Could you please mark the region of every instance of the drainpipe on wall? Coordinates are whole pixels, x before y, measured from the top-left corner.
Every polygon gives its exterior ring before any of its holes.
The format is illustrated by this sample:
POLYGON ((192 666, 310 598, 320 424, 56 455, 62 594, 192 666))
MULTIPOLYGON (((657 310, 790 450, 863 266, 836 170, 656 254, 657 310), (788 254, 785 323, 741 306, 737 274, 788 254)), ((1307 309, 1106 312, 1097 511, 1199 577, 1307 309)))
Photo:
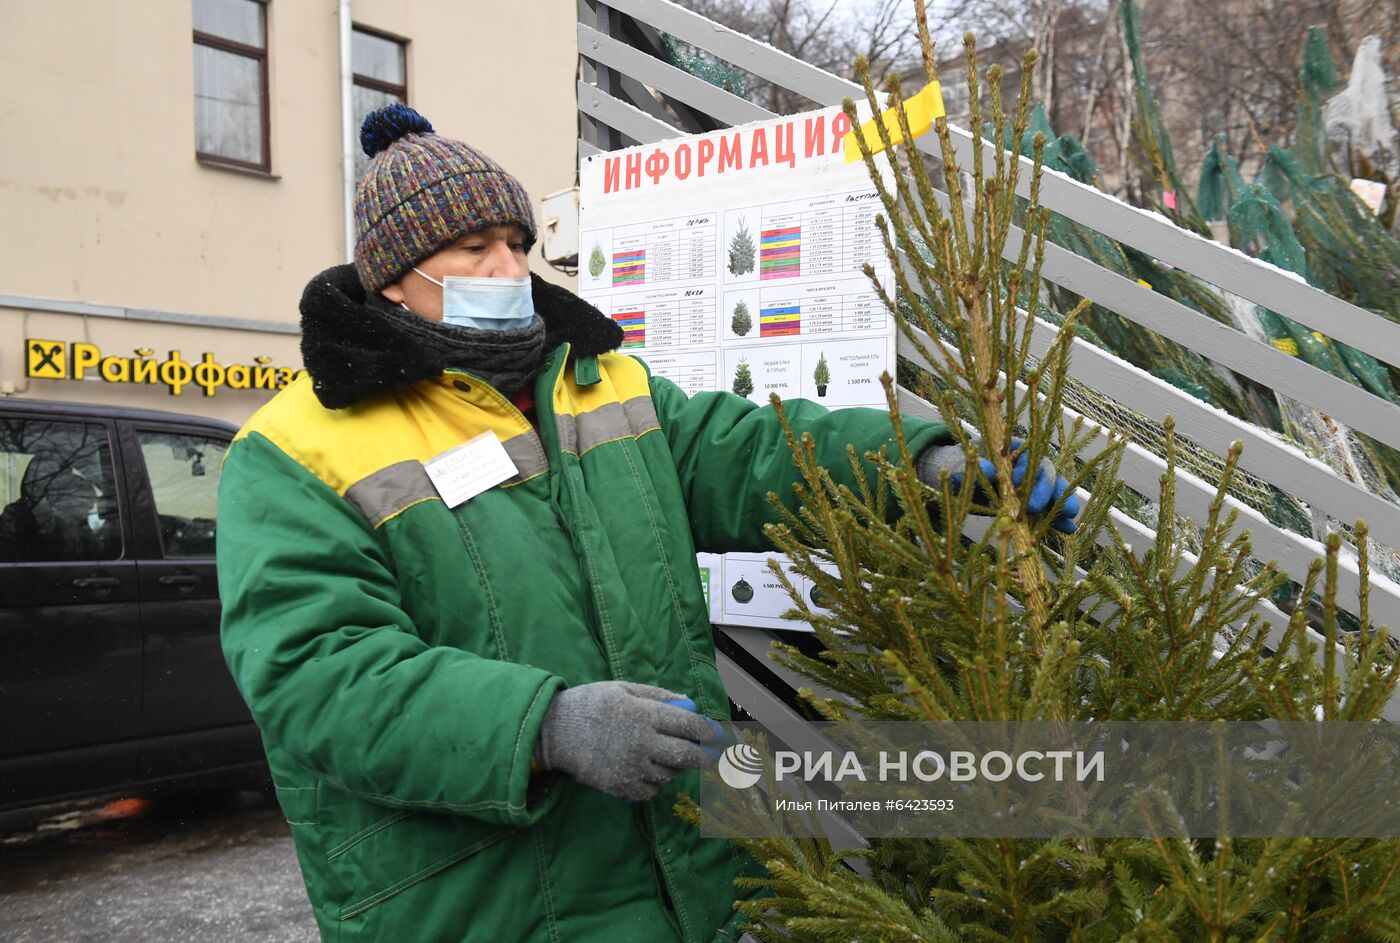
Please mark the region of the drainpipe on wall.
POLYGON ((352 97, 353 78, 352 51, 352 0, 338 0, 338 17, 340 60, 340 90, 342 134, 342 185, 343 193, 345 258, 347 262, 353 261, 355 238, 353 207, 355 184, 355 157, 356 135, 352 97))

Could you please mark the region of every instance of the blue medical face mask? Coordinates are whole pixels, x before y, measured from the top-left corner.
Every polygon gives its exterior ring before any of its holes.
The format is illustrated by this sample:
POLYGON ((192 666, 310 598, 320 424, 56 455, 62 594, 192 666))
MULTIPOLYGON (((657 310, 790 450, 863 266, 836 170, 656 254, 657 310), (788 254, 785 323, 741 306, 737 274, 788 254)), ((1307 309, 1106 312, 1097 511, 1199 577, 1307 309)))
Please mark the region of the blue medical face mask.
POLYGON ((443 289, 443 322, 459 326, 488 331, 514 330, 526 327, 532 323, 535 313, 533 303, 530 277, 510 278, 493 278, 446 276, 440 281, 429 276, 414 267, 414 271, 443 289))

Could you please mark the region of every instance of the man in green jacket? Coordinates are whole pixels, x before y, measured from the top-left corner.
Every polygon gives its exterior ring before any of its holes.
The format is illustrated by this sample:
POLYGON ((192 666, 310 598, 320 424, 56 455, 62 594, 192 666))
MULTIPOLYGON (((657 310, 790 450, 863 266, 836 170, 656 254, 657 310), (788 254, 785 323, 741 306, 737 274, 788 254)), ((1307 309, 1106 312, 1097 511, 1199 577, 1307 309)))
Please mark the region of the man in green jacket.
MULTIPOLYGON (((570 292, 529 275, 525 254, 537 235, 529 199, 517 180, 476 150, 439 135, 413 110, 393 105, 366 118, 361 140, 372 159, 356 193, 356 260, 314 277, 302 298, 303 354, 308 373, 251 418, 229 450, 223 475, 218 553, 226 660, 259 726, 322 938, 340 940, 646 943, 732 941, 739 935, 733 877, 757 866, 727 841, 704 837, 672 812, 682 792, 697 796, 705 744, 728 713, 694 554, 771 549, 761 528, 776 517, 765 496, 790 494, 795 472, 775 411, 725 392, 688 396, 617 350, 621 328, 570 292)), ((874 449, 891 440, 889 417, 873 410, 830 411, 798 399, 786 405, 794 429, 812 432, 825 463, 849 477, 844 448, 874 449)), ((906 419, 906 434, 927 481, 963 462, 941 424, 906 419)), ((1052 468, 1036 472, 1057 499, 1052 468)))

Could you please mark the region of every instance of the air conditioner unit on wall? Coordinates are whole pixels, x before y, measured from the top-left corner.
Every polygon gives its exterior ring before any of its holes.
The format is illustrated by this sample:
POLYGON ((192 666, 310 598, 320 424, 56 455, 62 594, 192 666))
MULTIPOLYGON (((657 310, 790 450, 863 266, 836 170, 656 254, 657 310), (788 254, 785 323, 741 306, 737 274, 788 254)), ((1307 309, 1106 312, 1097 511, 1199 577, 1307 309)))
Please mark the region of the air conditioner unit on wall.
POLYGON ((578 187, 574 186, 545 195, 542 202, 541 253, 546 262, 557 267, 576 267, 578 260, 578 187))

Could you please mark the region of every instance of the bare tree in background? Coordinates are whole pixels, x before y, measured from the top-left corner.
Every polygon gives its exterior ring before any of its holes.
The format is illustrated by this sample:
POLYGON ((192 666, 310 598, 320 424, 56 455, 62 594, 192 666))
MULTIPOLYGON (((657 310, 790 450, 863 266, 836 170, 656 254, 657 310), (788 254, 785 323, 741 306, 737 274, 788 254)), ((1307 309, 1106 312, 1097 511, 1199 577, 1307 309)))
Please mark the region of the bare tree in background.
MULTIPOLYGON (((1400 56, 1400 16, 1391 3, 1375 5, 1354 0, 1143 0, 1141 17, 1145 60, 1182 168, 1193 186, 1203 155, 1217 134, 1225 134, 1229 151, 1241 158, 1247 172, 1271 144, 1288 144, 1295 120, 1301 47, 1307 27, 1318 24, 1326 29, 1343 80, 1359 40, 1370 32, 1379 35, 1391 61, 1400 56)), ((1144 180, 1132 143, 1132 79, 1115 0, 951 0, 935 6, 934 34, 952 38, 967 30, 974 32, 986 63, 997 62, 1014 75, 1026 47, 1036 48, 1040 64, 1033 88, 1057 134, 1075 134, 1096 158, 1108 190, 1135 201, 1144 180)), ((688 8, 833 73, 851 78, 855 56, 866 55, 876 75, 892 70, 912 76, 918 69, 910 0, 868 0, 860 6, 829 0, 680 0, 688 8)), ((752 98, 778 114, 813 107, 813 103, 769 83, 752 82, 752 98)), ((950 54, 941 69, 950 115, 956 120, 962 80, 960 43, 944 42, 950 54)))
MULTIPOLYGON (((906 69, 918 63, 918 42, 914 27, 913 4, 907 0, 867 0, 858 6, 833 0, 679 0, 681 5, 827 71, 854 80, 853 64, 857 56, 866 56, 874 74, 906 69)), ((808 100, 780 87, 756 79, 750 82, 751 98, 776 113, 789 113, 814 106, 808 100)), ((953 0, 941 9, 941 20, 930 27, 945 32, 966 22, 967 12, 980 0, 953 0)))

